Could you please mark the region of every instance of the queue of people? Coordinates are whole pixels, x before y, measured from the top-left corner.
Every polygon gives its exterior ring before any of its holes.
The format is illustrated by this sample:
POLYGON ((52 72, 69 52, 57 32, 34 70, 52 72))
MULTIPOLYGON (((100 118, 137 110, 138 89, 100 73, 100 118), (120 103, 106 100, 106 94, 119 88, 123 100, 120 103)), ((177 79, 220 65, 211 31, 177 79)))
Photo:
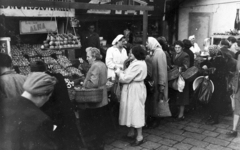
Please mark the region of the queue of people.
MULTIPOLYGON (((194 57, 198 56, 200 51, 192 36, 182 41, 175 41, 172 48, 167 43, 164 37, 157 39, 153 37, 147 37, 146 46, 141 45, 137 45, 132 48, 128 55, 124 46, 126 42, 124 35, 120 34, 113 41, 111 47, 107 50, 105 62, 102 62, 102 55, 98 47, 86 47, 86 58, 90 66, 83 83, 83 88, 88 89, 103 89, 102 101, 97 103, 87 103, 78 105, 82 109, 80 118, 85 126, 85 132, 94 136, 94 139, 88 147, 89 150, 99 150, 104 149, 104 144, 103 137, 107 132, 109 128, 108 119, 109 114, 108 109, 111 98, 109 101, 106 85, 108 80, 115 81, 117 80, 120 84, 121 95, 119 101, 119 125, 126 126, 130 129, 123 138, 130 142, 132 146, 139 146, 145 141, 142 132, 144 126, 151 128, 155 128, 161 124, 160 103, 163 101, 167 102, 170 98, 178 107, 178 111, 175 116, 177 121, 181 121, 185 119, 185 114, 186 106, 190 104, 193 99, 192 82, 185 81, 185 85, 181 92, 171 88, 172 82, 168 80, 168 71, 174 68, 178 68, 180 72, 184 72, 194 65, 194 57), (146 80, 152 81, 152 90, 146 87, 146 80)), ((36 62, 31 65, 31 73, 26 77, 15 73, 12 69, 12 61, 9 55, 0 53, 0 93, 2 106, 1 110, 1 119, 3 130, 0 130, 0 148, 4 150, 28 150, 32 149, 37 150, 75 150, 80 149, 79 140, 79 136, 75 122, 74 107, 68 96, 67 89, 62 75, 49 73, 46 69, 46 65, 42 62, 36 62)), ((200 75, 208 75, 215 85, 215 89, 208 105, 209 111, 209 117, 206 121, 206 124, 212 125, 220 122, 219 116, 226 105, 229 104, 231 95, 234 113, 233 126, 233 130, 226 136, 233 137, 237 136, 236 130, 240 114, 239 91, 238 80, 239 76, 240 52, 237 51, 237 46, 232 46, 230 51, 230 42, 222 40, 219 46, 214 45, 208 46, 209 56, 205 61, 200 64, 200 75), (231 82, 233 78, 237 78, 237 82, 231 82), (227 88, 231 84, 231 90, 227 88), (234 47, 236 51, 232 50, 234 47)))

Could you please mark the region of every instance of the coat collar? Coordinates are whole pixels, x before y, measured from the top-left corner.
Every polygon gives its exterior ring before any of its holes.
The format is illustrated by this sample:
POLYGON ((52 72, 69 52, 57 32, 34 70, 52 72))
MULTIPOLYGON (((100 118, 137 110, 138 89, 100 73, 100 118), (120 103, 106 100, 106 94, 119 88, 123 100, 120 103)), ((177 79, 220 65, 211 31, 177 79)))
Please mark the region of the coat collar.
POLYGON ((179 54, 175 53, 173 60, 174 58, 174 61, 180 57, 183 53, 183 52, 182 50, 179 54))

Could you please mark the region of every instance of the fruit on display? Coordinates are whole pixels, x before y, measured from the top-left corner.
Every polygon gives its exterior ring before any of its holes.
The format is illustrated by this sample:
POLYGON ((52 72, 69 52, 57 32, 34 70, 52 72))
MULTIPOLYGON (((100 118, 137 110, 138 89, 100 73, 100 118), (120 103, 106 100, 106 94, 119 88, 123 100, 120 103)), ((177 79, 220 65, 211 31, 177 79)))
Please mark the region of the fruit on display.
POLYGON ((56 72, 54 73, 59 73, 63 75, 64 77, 71 76, 71 74, 64 69, 58 69, 54 71, 56 72))
POLYGON ((59 34, 49 33, 47 36, 46 40, 44 42, 43 40, 43 45, 41 45, 41 49, 58 49, 75 48, 79 48, 81 47, 81 43, 79 37, 76 36, 71 34, 72 33, 64 34, 59 34))
POLYGON ((20 72, 20 74, 24 75, 28 75, 30 72, 30 67, 28 66, 24 66, 26 67, 18 67, 18 68, 20 72))
POLYGON ((42 58, 45 63, 48 64, 58 64, 58 63, 54 58, 50 57, 44 57, 42 58))
POLYGON ((83 76, 83 75, 79 69, 73 67, 69 67, 65 69, 67 70, 67 71, 71 73, 71 75, 78 75, 79 77, 83 76))
POLYGON ((20 50, 19 50, 17 46, 11 45, 11 55, 14 56, 22 56, 22 54, 20 50))
POLYGON ((29 62, 25 57, 21 56, 13 56, 12 62, 13 66, 28 66, 31 64, 29 62))
POLYGON ((66 56, 61 55, 57 55, 57 62, 62 66, 65 68, 72 66, 72 63, 68 60, 66 56))
POLYGON ((41 57, 31 57, 33 58, 29 58, 29 61, 30 63, 38 61, 43 61, 41 57))

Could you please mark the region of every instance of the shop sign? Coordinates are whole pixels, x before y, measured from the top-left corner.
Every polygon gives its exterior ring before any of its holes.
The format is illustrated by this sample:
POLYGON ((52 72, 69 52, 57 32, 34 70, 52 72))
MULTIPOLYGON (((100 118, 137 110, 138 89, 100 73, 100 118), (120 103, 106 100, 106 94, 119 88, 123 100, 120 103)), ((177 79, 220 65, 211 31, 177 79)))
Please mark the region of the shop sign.
POLYGON ((4 53, 10 55, 11 57, 10 46, 10 40, 12 40, 8 37, 4 37, 0 38, 0 53, 4 53))
MULTIPOLYGON (((1 5, 0 8, 0 15, 10 16, 25 17, 74 17, 75 15, 75 9, 61 8, 56 8, 38 7, 25 7, 9 6, 5 6, 1 5)), ((61 1, 65 2, 64 0, 61 1)))
POLYGON ((57 23, 54 21, 20 21, 20 34, 37 34, 53 32, 57 32, 57 23))

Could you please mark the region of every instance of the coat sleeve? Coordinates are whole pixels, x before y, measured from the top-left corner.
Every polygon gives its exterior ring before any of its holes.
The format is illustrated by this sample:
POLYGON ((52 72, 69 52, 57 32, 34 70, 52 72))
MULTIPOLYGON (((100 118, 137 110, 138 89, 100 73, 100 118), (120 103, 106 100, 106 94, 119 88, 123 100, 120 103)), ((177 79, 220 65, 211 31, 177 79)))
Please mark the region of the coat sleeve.
POLYGON ((125 72, 120 73, 119 77, 119 81, 122 83, 129 83, 133 80, 134 80, 135 77, 137 77, 137 75, 141 73, 140 67, 139 65, 135 65, 133 66, 128 66, 130 67, 126 70, 125 71, 125 72))
POLYGON ((166 85, 166 81, 168 81, 167 78, 167 62, 165 53, 163 52, 164 53, 159 53, 159 54, 158 58, 160 59, 157 59, 158 75, 159 78, 158 83, 159 84, 164 86, 166 85))
POLYGON ((94 67, 90 70, 89 71, 90 75, 86 80, 84 83, 84 87, 88 89, 93 88, 98 88, 99 78, 99 68, 95 66, 92 66, 94 67))
POLYGON ((189 68, 190 65, 190 58, 189 58, 189 55, 184 56, 183 60, 182 60, 182 67, 184 67, 186 71, 186 69, 189 68), (186 68, 186 67, 188 67, 186 68))
POLYGON ((115 69, 113 68, 117 65, 113 62, 113 51, 110 47, 107 51, 106 57, 106 61, 105 59, 107 67, 111 69, 115 69))

